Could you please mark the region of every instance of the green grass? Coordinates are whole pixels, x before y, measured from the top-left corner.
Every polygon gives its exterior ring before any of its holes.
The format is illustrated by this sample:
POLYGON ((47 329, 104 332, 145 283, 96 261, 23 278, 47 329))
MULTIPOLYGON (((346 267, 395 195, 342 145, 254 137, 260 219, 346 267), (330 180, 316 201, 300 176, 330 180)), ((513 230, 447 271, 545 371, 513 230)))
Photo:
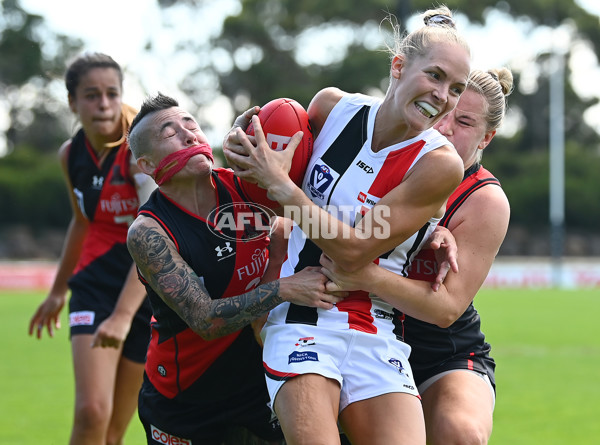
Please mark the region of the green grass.
MULTIPOLYGON (((40 293, 16 292, 12 293, 2 292, 0 296, 0 333, 2 357, 0 361, 0 445, 63 445, 68 443, 71 429, 74 397, 74 385, 66 309, 61 315, 62 327, 51 340, 47 335, 40 340, 27 335, 29 319, 45 296, 40 293)), ((134 416, 126 436, 125 444, 130 445, 141 445, 146 443, 143 429, 138 418, 134 416)))
POLYGON ((549 445, 578 444, 596 444, 600 435, 600 386, 597 380, 600 367, 600 329, 597 324, 600 311, 600 290, 484 290, 478 296, 475 303, 482 317, 482 328, 492 346, 492 353, 497 363, 497 398, 494 429, 490 443, 498 445, 539 444, 549 445))
MULTIPOLYGON (((559 291, 555 290, 505 290, 485 289, 477 296, 476 305, 482 316, 483 329, 493 348, 493 355, 497 362, 497 379, 498 391, 492 445, 542 444, 547 445, 596 444, 600 435, 600 385, 597 381, 600 368, 600 330, 598 319, 600 312, 600 290, 559 291)), ((73 406, 73 377, 66 319, 63 313, 63 327, 54 339, 43 338, 42 342, 27 336, 28 320, 43 297, 40 293, 2 293, 0 297, 0 337, 2 341, 0 368, 0 445, 66 444, 68 440, 73 406)), ((126 438, 126 445, 145 444, 142 428, 138 419, 134 417, 126 438)))

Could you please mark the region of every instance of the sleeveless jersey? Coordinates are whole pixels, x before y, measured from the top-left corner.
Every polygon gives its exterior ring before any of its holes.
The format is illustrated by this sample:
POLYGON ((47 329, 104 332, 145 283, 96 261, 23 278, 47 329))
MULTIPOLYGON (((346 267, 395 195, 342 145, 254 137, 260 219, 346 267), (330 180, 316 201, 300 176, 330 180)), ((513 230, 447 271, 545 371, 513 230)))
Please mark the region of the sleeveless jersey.
MULTIPOLYGON (((216 227, 214 223, 189 212, 157 190, 153 192, 146 204, 141 207, 139 214, 152 218, 160 224, 176 246, 180 255, 202 280, 211 298, 217 299, 240 295, 256 287, 264 273, 268 262, 268 237, 248 237, 255 229, 255 221, 238 217, 239 212, 248 209, 236 189, 233 171, 217 167, 211 175, 217 194, 217 208, 221 217, 246 224, 243 231, 216 227)), ((198 403, 200 397, 203 403, 251 385, 264 385, 264 379, 260 378, 261 362, 259 349, 248 348, 239 331, 214 340, 207 341, 192 331, 185 322, 162 299, 140 275, 140 279, 145 284, 153 310, 152 333, 145 369, 150 384, 164 397, 198 403), (246 380, 246 371, 250 366, 257 369, 259 378, 246 380), (238 380, 234 386, 228 376, 233 374, 238 380), (217 360, 227 353, 229 360, 217 360)))
POLYGON ((83 130, 79 130, 72 140, 67 153, 67 171, 80 211, 90 221, 80 257, 69 284, 86 288, 93 293, 101 287, 119 293, 132 264, 132 260, 126 246, 126 241, 128 226, 135 219, 139 205, 136 188, 130 176, 130 164, 131 154, 126 142, 119 146, 113 148, 100 166, 96 154, 85 136, 83 130))
MULTIPOLYGON (((302 185, 303 190, 312 201, 349 226, 354 226, 366 212, 380 209, 371 210, 380 199, 401 183, 406 173, 427 153, 444 145, 450 145, 447 139, 435 130, 428 130, 414 138, 385 148, 375 153, 371 148, 375 118, 381 104, 380 100, 359 94, 344 96, 332 110, 315 142, 313 152, 302 185)), ((352 293, 330 311, 284 303, 272 310, 269 316, 269 323, 302 323, 329 327, 335 329, 354 329, 369 333, 392 335, 401 340, 402 335, 392 306, 373 295, 361 291, 352 293)), ((405 276, 411 260, 437 224, 438 219, 432 218, 424 227, 400 245, 379 257, 377 261, 381 266, 405 276)), ((282 268, 281 276, 288 276, 308 266, 319 265, 320 249, 295 225, 288 244, 288 256, 282 268)), ((375 233, 370 236, 386 236, 375 233)))
MULTIPOLYGON (((480 328, 480 316, 471 303, 463 314, 447 329, 406 316, 404 321, 405 331, 405 340, 412 348, 410 360, 417 384, 421 383, 440 371, 437 367, 453 359, 464 359, 466 363, 466 368, 490 375, 493 384, 493 361, 488 355, 491 349, 490 345, 485 342, 485 337, 480 328)), ((500 182, 487 170, 476 163, 466 171, 462 182, 448 200, 445 214, 440 222, 442 226, 447 227, 452 217, 471 194, 480 188, 490 184, 500 186, 500 182)), ((437 272, 437 265, 433 251, 428 248, 419 253, 409 268, 409 278, 427 281, 433 281, 437 272)))

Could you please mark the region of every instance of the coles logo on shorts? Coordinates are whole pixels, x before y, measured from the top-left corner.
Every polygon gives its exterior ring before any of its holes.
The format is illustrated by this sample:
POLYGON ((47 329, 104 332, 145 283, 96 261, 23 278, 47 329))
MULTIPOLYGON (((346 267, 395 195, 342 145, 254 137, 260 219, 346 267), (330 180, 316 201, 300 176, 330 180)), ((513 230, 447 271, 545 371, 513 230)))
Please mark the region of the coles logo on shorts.
POLYGON ((151 425, 151 435, 153 440, 159 443, 167 445, 192 445, 192 441, 188 439, 179 438, 163 431, 157 428, 153 425, 151 425))
POLYGON ((77 312, 73 312, 69 314, 70 327, 76 326, 80 326, 93 325, 94 323, 95 313, 92 311, 81 311, 77 312))
POLYGON ((308 351, 304 352, 294 351, 289 355, 288 360, 288 364, 306 361, 318 361, 318 355, 316 352, 308 351))

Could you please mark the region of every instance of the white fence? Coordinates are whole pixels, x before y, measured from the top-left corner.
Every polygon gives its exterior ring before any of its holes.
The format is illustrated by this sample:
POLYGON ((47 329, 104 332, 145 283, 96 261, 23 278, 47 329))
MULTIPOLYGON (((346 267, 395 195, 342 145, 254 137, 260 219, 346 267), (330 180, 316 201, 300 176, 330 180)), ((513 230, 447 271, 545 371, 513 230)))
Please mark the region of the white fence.
POLYGON ((600 258, 564 258, 558 262, 548 258, 508 257, 497 257, 483 286, 490 287, 524 287, 539 288, 550 287, 573 288, 591 288, 600 287, 600 258))
MULTIPOLYGON (((507 257, 498 257, 495 262, 484 284, 485 287, 505 288, 516 287, 544 288, 549 287, 576 288, 600 288, 600 258, 565 258, 558 264, 547 258, 507 257)), ((56 271, 56 263, 52 262, 0 262, 0 290, 50 290, 56 271)))

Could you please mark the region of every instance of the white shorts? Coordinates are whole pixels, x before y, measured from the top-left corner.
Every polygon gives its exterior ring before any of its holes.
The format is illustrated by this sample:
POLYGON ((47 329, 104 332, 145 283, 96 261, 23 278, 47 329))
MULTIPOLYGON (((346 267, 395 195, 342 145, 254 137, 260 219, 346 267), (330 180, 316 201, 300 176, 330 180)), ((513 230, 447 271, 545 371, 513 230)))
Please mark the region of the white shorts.
POLYGON ((338 381, 341 387, 340 402, 340 411, 352 403, 388 393, 407 393, 419 397, 408 360, 410 346, 394 338, 384 337, 355 330, 333 330, 316 326, 300 324, 271 324, 267 323, 262 331, 264 343, 263 356, 271 408, 279 390, 286 381, 295 376, 310 373, 318 374, 338 381))

